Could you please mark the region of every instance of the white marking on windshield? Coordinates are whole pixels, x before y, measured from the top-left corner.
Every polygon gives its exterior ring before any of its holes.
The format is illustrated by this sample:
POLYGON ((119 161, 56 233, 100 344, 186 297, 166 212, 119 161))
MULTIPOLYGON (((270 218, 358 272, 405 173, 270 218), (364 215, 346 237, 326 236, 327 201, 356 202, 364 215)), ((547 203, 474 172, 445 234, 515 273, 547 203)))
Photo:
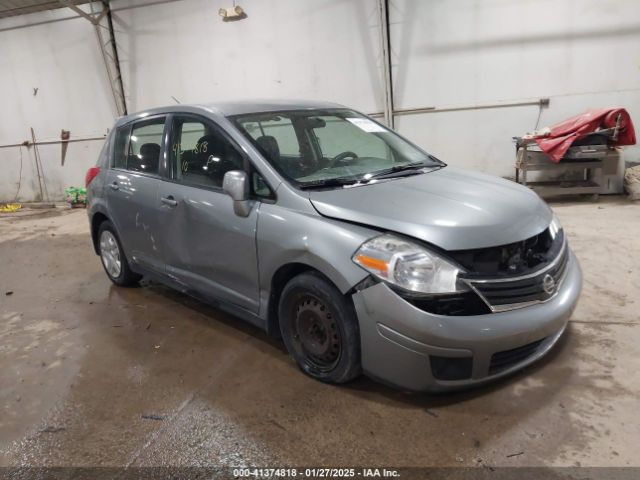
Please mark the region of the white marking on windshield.
POLYGON ((362 130, 366 132, 372 133, 377 132, 387 132, 384 128, 376 123, 366 118, 346 118, 347 122, 348 121, 362 130))

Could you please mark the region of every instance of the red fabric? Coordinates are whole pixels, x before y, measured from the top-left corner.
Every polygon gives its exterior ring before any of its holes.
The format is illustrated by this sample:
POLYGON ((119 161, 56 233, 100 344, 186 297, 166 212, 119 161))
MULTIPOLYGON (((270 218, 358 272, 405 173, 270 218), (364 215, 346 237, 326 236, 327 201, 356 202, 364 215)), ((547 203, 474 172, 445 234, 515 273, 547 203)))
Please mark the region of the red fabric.
POLYGON ((615 127, 618 114, 622 115, 617 141, 610 144, 617 146, 636 144, 635 130, 629 114, 624 108, 602 108, 590 110, 565 120, 553 126, 549 135, 535 138, 536 142, 544 153, 555 163, 559 162, 573 142, 583 137, 587 134, 594 132, 599 128, 603 129, 615 127))

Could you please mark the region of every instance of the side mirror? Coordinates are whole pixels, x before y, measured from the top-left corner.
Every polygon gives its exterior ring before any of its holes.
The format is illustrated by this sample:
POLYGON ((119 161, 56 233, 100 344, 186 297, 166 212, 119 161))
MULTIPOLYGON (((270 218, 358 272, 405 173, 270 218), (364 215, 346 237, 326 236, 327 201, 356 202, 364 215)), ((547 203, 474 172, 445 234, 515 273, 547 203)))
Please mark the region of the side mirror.
POLYGON ((233 199, 234 212, 239 216, 245 217, 249 215, 250 211, 249 188, 250 188, 248 176, 246 172, 239 170, 233 170, 225 173, 223 180, 223 191, 233 199))

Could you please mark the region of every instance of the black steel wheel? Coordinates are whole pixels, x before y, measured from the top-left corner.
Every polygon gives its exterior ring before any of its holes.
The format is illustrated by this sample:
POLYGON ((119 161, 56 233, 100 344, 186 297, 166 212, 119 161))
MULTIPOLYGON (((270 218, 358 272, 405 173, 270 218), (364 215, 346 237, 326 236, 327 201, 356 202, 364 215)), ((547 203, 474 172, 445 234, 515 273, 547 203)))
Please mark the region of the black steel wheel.
POLYGON ((330 311, 322 301, 314 295, 302 293, 298 296, 291 313, 293 342, 297 350, 308 358, 309 362, 313 363, 316 368, 321 371, 331 371, 339 361, 341 350, 341 343, 340 332, 330 311))
POLYGON ((304 372, 322 381, 334 383, 344 383, 358 376, 360 372, 360 349, 359 334, 354 310, 350 300, 343 295, 321 275, 314 272, 308 272, 293 278, 285 287, 281 296, 279 307, 279 317, 282 336, 288 351, 304 372))

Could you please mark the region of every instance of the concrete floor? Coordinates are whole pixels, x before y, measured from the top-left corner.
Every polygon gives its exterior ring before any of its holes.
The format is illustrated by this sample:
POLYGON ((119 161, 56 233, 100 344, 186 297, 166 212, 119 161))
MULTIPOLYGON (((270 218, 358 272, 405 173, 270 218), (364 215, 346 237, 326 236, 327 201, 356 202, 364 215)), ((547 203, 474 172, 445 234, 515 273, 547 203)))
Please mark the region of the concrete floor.
POLYGON ((639 466, 640 324, 640 207, 618 198, 607 198, 595 204, 585 201, 554 204, 585 271, 583 295, 564 340, 545 360, 514 377, 485 388, 455 395, 435 396, 400 393, 363 378, 348 386, 336 387, 319 383, 301 374, 288 357, 281 343, 221 312, 162 287, 148 284, 132 289, 117 288, 109 282, 91 248, 84 211, 66 211, 0 220, 0 466, 33 465, 251 465, 478 466, 639 466))

